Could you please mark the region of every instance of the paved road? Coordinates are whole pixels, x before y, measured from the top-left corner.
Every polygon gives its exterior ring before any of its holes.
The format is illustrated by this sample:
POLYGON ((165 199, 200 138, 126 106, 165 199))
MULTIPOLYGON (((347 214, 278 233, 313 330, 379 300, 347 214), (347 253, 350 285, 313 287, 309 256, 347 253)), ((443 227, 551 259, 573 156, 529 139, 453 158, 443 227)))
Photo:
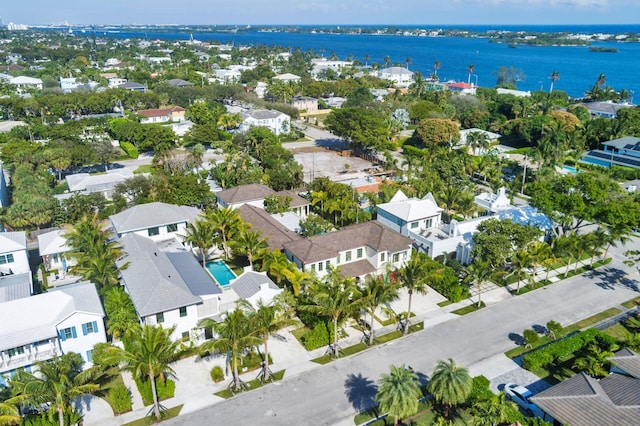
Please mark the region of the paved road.
POLYGON ((514 347, 513 337, 535 324, 544 324, 551 319, 570 324, 637 296, 638 292, 638 273, 622 264, 622 250, 618 248, 614 260, 609 266, 589 274, 572 278, 530 293, 510 299, 472 314, 454 319, 390 343, 283 380, 273 385, 240 395, 211 407, 168 421, 172 425, 212 424, 216 419, 226 424, 245 425, 325 425, 346 424, 357 411, 371 405, 375 391, 375 382, 383 372, 387 372, 390 364, 409 364, 420 374, 428 375, 438 360, 452 357, 461 365, 470 366, 514 347))

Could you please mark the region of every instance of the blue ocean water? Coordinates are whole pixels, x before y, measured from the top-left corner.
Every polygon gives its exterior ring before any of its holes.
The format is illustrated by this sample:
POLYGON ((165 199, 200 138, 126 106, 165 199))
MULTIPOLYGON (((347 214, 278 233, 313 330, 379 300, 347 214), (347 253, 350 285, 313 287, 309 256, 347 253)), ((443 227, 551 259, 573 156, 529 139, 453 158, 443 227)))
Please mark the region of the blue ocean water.
MULTIPOLYGON (((517 83, 520 90, 549 90, 550 83, 549 74, 555 70, 559 72, 560 80, 555 83, 554 89, 566 91, 572 97, 580 97, 593 86, 599 74, 604 73, 607 77, 606 84, 617 90, 625 89, 640 96, 640 85, 637 71, 640 67, 640 42, 597 42, 592 45, 618 48, 618 53, 592 52, 585 46, 520 46, 511 49, 505 44, 491 43, 485 38, 399 36, 389 35, 366 35, 330 34, 320 31, 316 33, 266 32, 252 31, 233 33, 213 33, 201 31, 180 31, 156 32, 142 29, 138 31, 124 31, 117 33, 104 33, 106 37, 188 40, 193 32, 194 38, 203 41, 216 41, 238 45, 277 45, 305 50, 324 51, 327 57, 332 50, 340 59, 346 59, 350 54, 364 62, 365 54, 370 56, 369 63, 384 63, 384 56, 389 56, 393 62, 404 66, 407 56, 411 58, 410 69, 428 76, 433 72, 434 61, 440 61, 438 73, 441 81, 468 81, 467 67, 472 63, 475 67, 475 73, 470 80, 484 87, 494 87, 496 82, 496 72, 500 66, 511 66, 522 69, 526 79, 517 83)), ((640 33, 640 25, 554 26, 466 26, 471 31, 505 30, 509 31, 595 33, 640 33)), ((456 28, 453 26, 436 26, 432 28, 456 28)))

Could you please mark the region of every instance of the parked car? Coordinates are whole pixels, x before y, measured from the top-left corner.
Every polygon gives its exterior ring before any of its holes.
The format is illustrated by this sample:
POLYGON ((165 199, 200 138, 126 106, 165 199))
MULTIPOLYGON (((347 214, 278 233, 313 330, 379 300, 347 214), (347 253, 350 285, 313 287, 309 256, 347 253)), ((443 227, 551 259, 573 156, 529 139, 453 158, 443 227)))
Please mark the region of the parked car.
POLYGON ((528 416, 543 417, 543 411, 534 403, 528 399, 534 394, 530 390, 523 386, 511 383, 506 383, 504 389, 506 399, 514 401, 528 416))

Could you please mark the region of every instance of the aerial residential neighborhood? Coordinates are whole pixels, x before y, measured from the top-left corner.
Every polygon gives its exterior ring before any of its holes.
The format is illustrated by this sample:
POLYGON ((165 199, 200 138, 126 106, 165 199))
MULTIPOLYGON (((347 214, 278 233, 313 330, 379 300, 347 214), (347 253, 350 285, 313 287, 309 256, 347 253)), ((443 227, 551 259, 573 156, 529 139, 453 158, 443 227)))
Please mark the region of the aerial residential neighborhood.
POLYGON ((633 104, 634 89, 614 86, 599 69, 577 95, 563 90, 559 70, 548 69, 538 91, 524 85, 524 70, 510 65, 480 72, 472 62, 453 71, 446 57, 406 50, 419 41, 500 44, 510 52, 520 44, 590 49, 589 55, 617 55, 598 44, 610 40, 635 47, 636 34, 521 33, 398 28, 308 28, 250 27, 30 26, 12 23, 0 30, 0 425, 253 424, 631 425, 640 423, 640 291, 638 269, 640 265, 640 108, 633 104), (278 37, 290 33, 291 37, 335 36, 335 47, 309 48, 245 41, 245 36, 278 37), (371 54, 357 40, 404 38, 403 56, 371 54), (359 54, 340 54, 345 39, 359 54))

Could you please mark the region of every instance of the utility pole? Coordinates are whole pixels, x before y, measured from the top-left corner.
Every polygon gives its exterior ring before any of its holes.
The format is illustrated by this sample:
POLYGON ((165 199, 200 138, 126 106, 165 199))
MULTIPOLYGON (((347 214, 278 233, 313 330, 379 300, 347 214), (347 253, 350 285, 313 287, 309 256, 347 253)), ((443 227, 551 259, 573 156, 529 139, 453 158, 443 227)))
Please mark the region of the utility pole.
POLYGON ((527 165, 527 154, 525 154, 524 157, 524 171, 522 180, 521 193, 523 196, 524 194, 524 186, 526 177, 527 165))

